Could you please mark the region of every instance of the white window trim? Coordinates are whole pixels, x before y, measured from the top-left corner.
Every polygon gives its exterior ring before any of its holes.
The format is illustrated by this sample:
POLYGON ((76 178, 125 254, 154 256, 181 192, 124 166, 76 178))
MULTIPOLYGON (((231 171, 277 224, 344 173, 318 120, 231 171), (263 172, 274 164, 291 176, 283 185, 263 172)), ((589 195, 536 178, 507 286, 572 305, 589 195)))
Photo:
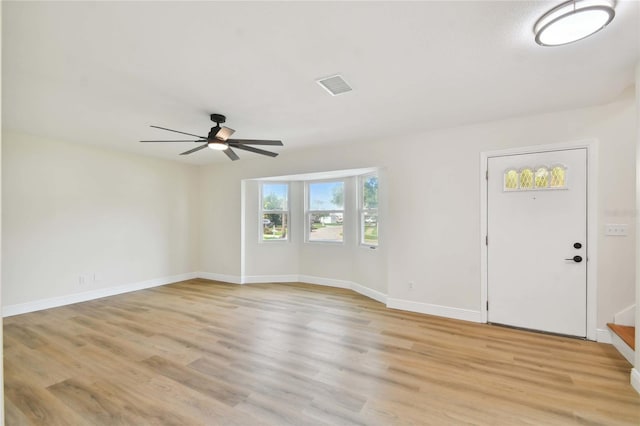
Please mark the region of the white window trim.
POLYGON ((347 185, 345 179, 324 179, 320 180, 311 180, 305 181, 304 193, 304 203, 305 201, 304 210, 304 242, 310 244, 344 245, 346 241, 344 233, 344 220, 346 216, 347 201, 346 199, 347 185), (310 185, 318 183, 328 183, 330 182, 338 182, 342 183, 344 192, 343 206, 343 210, 310 210, 310 185), (310 240, 309 238, 311 222, 311 215, 316 214, 331 214, 334 213, 338 213, 342 214, 343 220, 343 230, 342 241, 328 240, 310 240))
POLYGON ((290 201, 291 183, 279 181, 275 182, 268 181, 264 181, 260 183, 258 194, 259 192, 259 197, 258 201, 259 205, 258 224, 258 242, 270 244, 279 243, 285 243, 291 241, 291 233, 292 229, 291 224, 291 210, 290 201), (266 185, 273 184, 287 184, 287 195, 286 210, 263 210, 263 188, 266 183, 266 185), (263 224, 263 220, 264 214, 286 214, 288 220, 286 237, 281 239, 264 239, 263 224))
MULTIPOLYGON (((364 183, 368 178, 375 177, 377 178, 379 184, 379 176, 377 172, 373 172, 357 176, 357 191, 356 191, 358 199, 358 242, 359 246, 369 248, 375 248, 379 247, 380 243, 379 239, 380 225, 379 206, 374 209, 369 208, 369 209, 364 208, 364 183), (378 232, 378 241, 376 244, 366 243, 364 240, 364 230, 365 224, 364 219, 365 213, 374 213, 378 219, 377 218, 378 232)), ((380 196, 378 192, 378 201, 379 203, 380 196)))

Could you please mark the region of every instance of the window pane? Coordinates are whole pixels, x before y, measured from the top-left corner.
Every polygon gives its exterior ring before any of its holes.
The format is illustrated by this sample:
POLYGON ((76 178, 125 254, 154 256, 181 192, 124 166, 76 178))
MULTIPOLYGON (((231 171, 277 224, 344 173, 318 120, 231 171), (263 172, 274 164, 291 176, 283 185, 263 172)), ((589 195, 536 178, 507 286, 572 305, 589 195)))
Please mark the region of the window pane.
POLYGON ((318 241, 343 242, 343 218, 342 213, 321 213, 317 214, 309 214, 309 228, 308 241, 318 241))
POLYGON ((378 244, 378 217, 377 213, 369 213, 365 212, 363 215, 363 244, 376 245, 378 244))
POLYGON ((284 183, 264 183, 262 189, 262 198, 263 210, 288 210, 287 206, 288 184, 284 183))
POLYGON ((533 172, 530 168, 526 168, 521 171, 520 176, 520 188, 523 189, 532 189, 533 187, 533 172))
POLYGON ((517 171, 512 169, 507 171, 504 176, 504 189, 507 190, 516 190, 518 186, 518 175, 517 171))
POLYGON ((549 173, 546 167, 540 167, 536 170, 535 177, 535 184, 536 188, 544 188, 548 187, 549 179, 548 180, 549 173))
POLYGON ((342 210, 344 203, 344 182, 323 182, 319 183, 309 183, 309 210, 342 210))
POLYGON ((561 188, 565 186, 565 169, 561 166, 555 166, 551 171, 551 177, 550 186, 554 188, 561 188))
POLYGON ((363 208, 368 209, 373 209, 378 208, 378 178, 375 176, 366 178, 363 182, 363 208))
POLYGON ((287 239, 288 229, 288 215, 285 213, 271 213, 267 214, 263 214, 262 223, 262 236, 263 240, 283 240, 287 239))

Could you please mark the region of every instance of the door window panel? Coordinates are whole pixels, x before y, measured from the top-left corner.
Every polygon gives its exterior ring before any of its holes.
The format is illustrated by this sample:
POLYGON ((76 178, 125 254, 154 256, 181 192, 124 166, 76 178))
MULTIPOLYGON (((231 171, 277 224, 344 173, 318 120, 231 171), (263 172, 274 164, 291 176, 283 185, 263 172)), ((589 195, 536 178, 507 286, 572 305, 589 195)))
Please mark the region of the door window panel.
POLYGON ((522 167, 519 172, 516 168, 510 168, 505 171, 503 177, 503 191, 517 191, 538 190, 561 189, 566 189, 567 167, 560 165, 556 165, 551 167, 543 166, 539 166, 534 168, 530 167, 522 167))
POLYGON ((536 171, 535 178, 535 184, 536 188, 547 188, 548 186, 549 178, 548 180, 549 174, 548 169, 545 167, 538 167, 536 171))
POLYGON ((532 169, 528 168, 525 168, 521 171, 520 176, 520 189, 532 189, 533 187, 533 173, 532 169))
POLYGON ((504 189, 507 190, 517 190, 518 188, 518 174, 517 170, 513 169, 512 169, 505 172, 504 181, 504 189))
POLYGON ((550 187, 555 188, 565 188, 565 168, 562 166, 556 166, 552 168, 551 173, 550 187))

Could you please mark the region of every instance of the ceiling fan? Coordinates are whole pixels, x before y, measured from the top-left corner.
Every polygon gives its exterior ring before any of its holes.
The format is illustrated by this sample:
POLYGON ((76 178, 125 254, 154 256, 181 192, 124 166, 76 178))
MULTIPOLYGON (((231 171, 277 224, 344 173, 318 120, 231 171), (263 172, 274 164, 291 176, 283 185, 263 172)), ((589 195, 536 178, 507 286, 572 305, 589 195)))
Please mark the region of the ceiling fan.
POLYGON ((212 149, 222 151, 233 161, 239 160, 239 156, 231 149, 234 148, 272 157, 276 157, 278 153, 268 151, 250 146, 255 145, 283 146, 282 141, 278 140, 229 139, 229 137, 236 131, 225 126, 219 126, 226 121, 226 116, 219 114, 210 114, 210 120, 217 124, 210 129, 207 137, 197 135, 152 125, 150 127, 195 137, 199 139, 193 140, 145 140, 139 141, 144 143, 167 142, 186 142, 197 143, 201 142, 205 144, 181 153, 179 155, 187 155, 208 147, 212 149))

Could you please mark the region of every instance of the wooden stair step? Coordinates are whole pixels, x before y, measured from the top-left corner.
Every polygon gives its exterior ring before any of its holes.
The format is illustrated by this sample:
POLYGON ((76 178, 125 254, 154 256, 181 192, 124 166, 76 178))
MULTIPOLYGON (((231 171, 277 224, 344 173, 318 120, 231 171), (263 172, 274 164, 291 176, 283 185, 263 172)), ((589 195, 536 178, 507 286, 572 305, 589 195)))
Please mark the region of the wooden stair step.
POLYGON ((610 323, 606 325, 627 344, 631 349, 635 350, 635 326, 627 326, 610 323))

